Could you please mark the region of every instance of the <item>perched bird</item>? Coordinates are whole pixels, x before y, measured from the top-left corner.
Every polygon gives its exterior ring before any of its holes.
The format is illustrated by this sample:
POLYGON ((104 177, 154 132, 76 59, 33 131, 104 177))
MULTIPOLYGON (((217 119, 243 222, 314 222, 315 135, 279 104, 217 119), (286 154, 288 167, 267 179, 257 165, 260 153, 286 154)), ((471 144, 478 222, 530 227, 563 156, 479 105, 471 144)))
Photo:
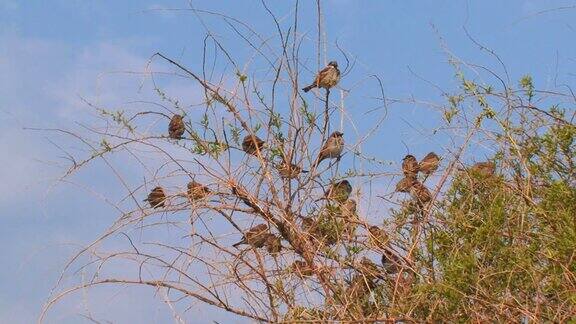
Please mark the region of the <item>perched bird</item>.
POLYGON ((367 280, 373 280, 377 278, 381 277, 381 272, 377 265, 366 257, 363 257, 359 265, 357 268, 361 274, 365 276, 367 280))
POLYGON ((265 243, 268 253, 274 255, 279 254, 282 248, 281 241, 281 237, 275 235, 270 233, 267 236, 265 243))
POLYGON ((247 244, 253 246, 251 247, 260 248, 264 246, 268 237, 268 224, 260 224, 253 227, 246 232, 243 236, 242 240, 234 244, 233 247, 237 247, 243 244, 247 244))
POLYGON ((380 249, 384 249, 387 245, 388 240, 388 236, 384 230, 377 226, 374 225, 369 227, 368 232, 369 230, 369 240, 373 246, 374 246, 380 249))
POLYGON ((417 181, 415 177, 408 176, 403 178, 396 184, 395 191, 398 192, 403 192, 408 193, 413 185, 417 181))
POLYGON ((363 274, 356 274, 352 279, 349 285, 346 289, 346 295, 349 300, 363 300, 366 296, 370 294, 370 291, 376 287, 376 284, 374 280, 363 274))
POLYGON ((300 277, 309 277, 313 275, 314 273, 313 269, 304 261, 300 260, 295 260, 290 267, 291 271, 300 277))
POLYGON ((187 192, 188 196, 191 201, 198 200, 202 199, 208 196, 211 192, 211 191, 207 186, 203 185, 202 184, 195 181, 192 181, 187 184, 187 192))
POLYGON ((420 161, 419 166, 419 171, 426 175, 429 175, 437 170, 439 166, 440 160, 440 159, 437 154, 433 153, 435 152, 430 152, 420 161))
POLYGON ((412 197, 418 204, 422 205, 428 202, 432 199, 430 191, 421 183, 417 181, 416 181, 410 189, 410 194, 412 197))
POLYGON ((343 133, 337 131, 332 133, 324 144, 321 149, 318 157, 313 167, 318 167, 319 163, 326 159, 331 158, 335 158, 340 159, 340 157, 344 147, 343 133))
POLYGON ((243 139, 242 143, 242 147, 243 151, 249 154, 253 155, 257 155, 258 151, 262 152, 265 142, 256 136, 254 135, 248 135, 243 139))
POLYGON ((494 175, 496 167, 495 163, 491 162, 478 162, 473 165, 469 170, 472 172, 484 177, 489 177, 494 175))
POLYGON ((402 167, 403 172, 406 177, 411 177, 415 178, 417 175, 419 168, 418 163, 416 159, 413 155, 408 154, 403 158, 402 167))
POLYGON ((341 214, 342 214, 342 218, 349 220, 357 219, 356 210, 357 212, 357 205, 356 201, 352 199, 348 199, 340 206, 341 214))
POLYGON ((156 187, 149 193, 147 197, 144 201, 146 201, 152 206, 150 207, 157 208, 164 207, 166 198, 166 196, 162 187, 158 186, 159 187, 156 187))
POLYGON ((181 139, 185 131, 185 125, 183 121, 183 116, 176 114, 171 118, 168 129, 169 135, 169 137, 173 139, 181 139))
POLYGON ((234 186, 233 188, 232 186, 232 194, 234 195, 241 200, 248 206, 252 208, 256 208, 257 206, 250 200, 249 193, 243 188, 238 186, 234 186))
POLYGON ((391 250, 387 249, 384 249, 383 254, 381 260, 382 265, 384 269, 387 273, 392 274, 397 273, 402 267, 402 262, 401 258, 394 254, 391 250))
POLYGON ((342 180, 331 185, 325 197, 330 200, 334 200, 338 202, 343 203, 348 199, 352 192, 352 186, 348 180, 342 180))
POLYGON ((318 72, 313 83, 306 87, 302 88, 303 92, 307 92, 314 88, 324 88, 328 90, 333 87, 339 82, 340 78, 340 72, 338 68, 338 65, 336 61, 331 61, 325 68, 318 72))
POLYGON ((300 174, 301 173, 306 173, 309 171, 303 169, 299 166, 298 165, 286 162, 282 162, 281 164, 277 165, 277 169, 281 177, 287 179, 292 179, 297 178, 300 174))

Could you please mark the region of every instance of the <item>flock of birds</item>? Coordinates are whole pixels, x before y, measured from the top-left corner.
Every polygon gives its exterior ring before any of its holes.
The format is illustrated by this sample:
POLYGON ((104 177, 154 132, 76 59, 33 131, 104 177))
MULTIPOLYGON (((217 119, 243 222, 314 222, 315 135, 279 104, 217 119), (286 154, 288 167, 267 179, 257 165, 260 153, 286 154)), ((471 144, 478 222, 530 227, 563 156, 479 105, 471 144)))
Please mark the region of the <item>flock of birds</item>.
MULTIPOLYGON (((418 173, 424 174, 423 182, 438 169, 441 159, 436 153, 431 152, 419 161, 412 155, 406 155, 402 161, 402 170, 404 177, 396 184, 395 191, 399 192, 408 193, 421 208, 432 200, 432 195, 426 186, 418 180, 418 173)), ((356 201, 350 198, 353 188, 348 180, 343 180, 332 184, 322 198, 336 203, 340 217, 346 221, 344 232, 347 236, 352 236, 358 223, 356 212, 357 205, 356 201)), ((275 255, 282 250, 281 237, 271 233, 267 224, 259 224, 245 231, 241 240, 232 246, 236 247, 245 244, 255 248, 261 248, 265 247, 270 254, 275 255)), ((396 273, 400 268, 402 260, 390 247, 387 236, 384 230, 377 226, 369 226, 369 238, 376 247, 383 251, 381 263, 385 271, 389 273, 396 273)), ((343 132, 335 131, 325 141, 312 167, 316 168, 323 161, 329 159, 335 159, 339 161, 344 148, 343 132)), ((301 90, 307 92, 314 88, 323 88, 328 91, 340 81, 340 73, 337 62, 332 61, 316 75, 314 82, 301 90)), ((247 154, 259 157, 265 148, 266 142, 251 133, 242 140, 242 150, 247 154)), ((287 179, 295 179, 302 173, 309 172, 283 158, 276 166, 280 176, 287 179)), ((206 199, 212 192, 207 186, 192 180, 187 186, 187 196, 192 201, 206 199)), ((172 117, 168 126, 168 134, 170 138, 178 140, 184 135, 185 127, 183 116, 177 114, 172 117)), ((161 186, 157 186, 150 192, 145 200, 149 203, 152 208, 160 208, 165 206, 166 194, 161 186)), ((312 236, 322 235, 318 228, 318 221, 310 217, 302 217, 302 229, 312 236)), ((473 165, 470 170, 484 176, 494 175, 495 165, 491 162, 480 162, 473 165)), ((303 276, 310 276, 314 271, 303 261, 296 260, 292 265, 293 271, 303 276)), ((365 257, 360 263, 361 268, 373 269, 377 266, 365 257)))

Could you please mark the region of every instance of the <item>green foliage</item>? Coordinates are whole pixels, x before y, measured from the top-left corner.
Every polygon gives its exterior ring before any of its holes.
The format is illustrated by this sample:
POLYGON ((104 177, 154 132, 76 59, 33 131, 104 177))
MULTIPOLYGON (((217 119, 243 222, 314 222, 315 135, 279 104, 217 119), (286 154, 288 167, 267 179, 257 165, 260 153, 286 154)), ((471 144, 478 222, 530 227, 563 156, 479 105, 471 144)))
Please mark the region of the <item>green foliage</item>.
POLYGON ((240 144, 240 138, 241 130, 240 128, 233 125, 229 125, 229 126, 231 133, 232 139, 235 144, 239 146, 240 144))
MULTIPOLYGON (((517 93, 527 96, 530 101, 539 102, 531 76, 524 76, 520 82, 520 91, 497 92, 492 86, 479 85, 458 72, 462 92, 449 96, 443 115, 447 124, 473 116, 478 132, 474 135, 475 141, 492 150, 493 154, 486 158, 498 166, 494 176, 469 168, 453 173, 429 214, 409 201, 391 211, 387 228, 395 226, 393 242, 411 253, 410 259, 417 274, 412 278, 410 272, 392 279, 376 280, 369 290, 346 300, 346 310, 356 318, 390 316, 405 317, 424 322, 519 322, 527 320, 537 322, 565 322, 576 319, 576 191, 576 127, 566 115, 567 110, 553 104, 548 111, 539 108, 527 110, 517 93), (486 118, 496 121, 482 127, 486 118)), ((353 260, 358 251, 346 246, 347 260, 353 260)), ((350 295, 353 279, 341 293, 350 295)))
POLYGON ((490 320, 501 321, 521 320, 525 316, 534 315, 521 309, 540 309, 537 318, 546 321, 555 321, 559 318, 568 319, 576 307, 576 302, 574 290, 576 267, 575 257, 576 237, 576 176, 574 169, 576 152, 574 125, 558 124, 527 132, 507 142, 505 136, 499 137, 506 148, 520 142, 521 152, 512 150, 498 153, 496 159, 504 159, 515 165, 510 171, 487 177, 472 171, 463 171, 455 176, 443 202, 443 209, 436 214, 438 226, 427 240, 428 253, 434 257, 434 269, 437 274, 435 281, 413 287, 414 297, 409 299, 419 317, 433 321, 466 322, 478 320, 490 313, 490 320))
POLYGON ((105 139, 103 138, 100 143, 100 147, 102 148, 103 152, 108 152, 112 151, 112 147, 109 142, 105 139))
POLYGON ((526 75, 521 78, 519 83, 521 87, 525 92, 525 93, 528 98, 530 102, 534 96, 534 87, 532 78, 530 75, 526 75))
POLYGON ((159 88, 155 86, 155 90, 158 96, 163 100, 172 104, 175 109, 179 111, 182 111, 179 100, 175 99, 174 99, 166 94, 166 93, 159 88))
POLYGON ((443 116, 445 121, 449 124, 452 122, 453 117, 457 115, 459 111, 457 108, 453 107, 449 108, 451 109, 445 109, 443 112, 443 116))
POLYGON ((103 109, 97 109, 100 114, 105 117, 111 117, 114 122, 120 126, 126 128, 130 133, 134 133, 135 129, 135 127, 131 125, 131 124, 128 119, 127 119, 123 110, 111 111, 110 111, 103 109))
POLYGON ((316 117, 315 113, 311 112, 308 110, 308 106, 306 102, 303 102, 303 104, 301 108, 301 112, 303 115, 307 124, 310 125, 315 125, 316 121, 316 117))
POLYGON ((284 321, 288 323, 296 323, 300 322, 313 321, 317 322, 327 318, 324 316, 324 312, 318 309, 312 308, 308 308, 301 306, 296 306, 288 310, 284 317, 284 321))
POLYGON ((321 235, 322 239, 325 243, 329 245, 334 244, 339 241, 342 236, 344 230, 344 226, 343 221, 339 215, 341 215, 340 207, 335 205, 327 205, 318 218, 317 225, 317 232, 321 235))
POLYGON ((240 82, 244 83, 247 79, 247 76, 243 74, 239 71, 238 72, 237 70, 236 75, 240 81, 240 82))

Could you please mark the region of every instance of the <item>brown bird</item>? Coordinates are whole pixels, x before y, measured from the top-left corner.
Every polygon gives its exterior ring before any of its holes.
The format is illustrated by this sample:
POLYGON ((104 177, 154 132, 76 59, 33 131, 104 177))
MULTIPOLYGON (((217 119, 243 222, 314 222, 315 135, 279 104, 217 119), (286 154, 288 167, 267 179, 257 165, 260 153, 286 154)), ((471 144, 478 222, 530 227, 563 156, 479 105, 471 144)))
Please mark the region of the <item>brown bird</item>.
POLYGON ((410 194, 415 201, 419 204, 422 205, 430 201, 431 201, 432 197, 430 191, 421 183, 417 181, 416 181, 410 189, 410 194))
POLYGON ((146 201, 152 206, 150 207, 157 208, 164 207, 165 205, 166 196, 162 187, 158 186, 159 187, 156 187, 149 193, 147 197, 144 201, 146 201))
POLYGON ((405 193, 409 192, 411 188, 414 184, 417 181, 415 177, 408 176, 403 178, 396 184, 395 191, 398 192, 405 192, 405 193))
POLYGON ((352 279, 349 285, 346 289, 345 293, 348 300, 352 301, 353 300, 363 300, 366 296, 370 294, 371 290, 377 286, 373 278, 368 278, 368 276, 361 274, 356 274, 352 279))
POLYGON ((340 206, 342 217, 343 218, 348 220, 357 219, 356 210, 357 212, 357 205, 356 201, 352 199, 349 199, 340 206))
POLYGON ((473 173, 477 174, 484 177, 489 177, 494 175, 496 167, 495 163, 491 162, 478 162, 473 165, 469 170, 473 173))
POLYGON ((292 179, 297 178, 300 174, 301 173, 306 173, 309 171, 303 169, 299 166, 295 164, 284 162, 280 163, 282 164, 277 165, 277 169, 281 177, 287 179, 292 179))
POLYGON ((339 82, 340 78, 340 72, 338 68, 338 65, 336 61, 331 61, 325 68, 318 72, 313 83, 306 87, 302 88, 303 92, 307 92, 314 88, 324 88, 328 90, 333 87, 339 82))
POLYGON ((270 233, 267 237, 265 243, 268 253, 272 254, 273 256, 281 252, 282 246, 281 241, 281 237, 275 235, 270 233))
POLYGON ((374 225, 369 227, 368 232, 369 230, 369 239, 372 245, 380 249, 384 249, 387 245, 388 240, 388 236, 384 230, 377 226, 374 225))
POLYGON ((419 171, 428 176, 429 175, 437 170, 439 166, 440 160, 440 158, 434 152, 430 152, 420 161, 419 166, 419 171))
POLYGON ((193 181, 189 182, 187 186, 188 190, 187 191, 188 196, 191 201, 198 200, 202 199, 208 196, 211 192, 211 190, 206 186, 193 180, 193 181))
POLYGON ((416 177, 418 172, 419 167, 416 158, 412 155, 408 154, 403 158, 402 167, 403 172, 406 177, 416 177))
POLYGON ((381 272, 377 265, 366 257, 363 257, 359 265, 357 268, 362 275, 368 280, 373 280, 377 278, 381 277, 381 272))
POLYGON ((352 192, 352 186, 348 180, 342 180, 331 185, 326 195, 326 199, 334 200, 338 202, 343 203, 347 201, 352 192))
POLYGON ((339 160, 344 147, 343 133, 337 131, 332 133, 324 144, 320 151, 319 155, 313 167, 318 167, 319 163, 326 159, 331 158, 335 158, 339 160))
POLYGON ((263 247, 268 237, 268 224, 260 224, 253 227, 246 232, 243 236, 242 240, 234 244, 233 243, 233 247, 237 247, 243 244, 247 244, 253 246, 251 247, 259 248, 263 247))
POLYGON ((384 269, 387 273, 392 274, 397 273, 402 267, 402 262, 401 258, 394 254, 391 250, 387 249, 384 249, 383 254, 381 260, 382 265, 384 269))
POLYGON ((242 146, 243 151, 247 153, 247 154, 256 155, 258 151, 262 152, 265 142, 256 136, 254 135, 248 135, 243 139, 242 146))
POLYGON ((232 188, 232 194, 234 195, 241 200, 248 206, 252 208, 256 208, 257 207, 250 199, 249 194, 244 188, 235 186, 233 187, 232 188))
POLYGON ((305 261, 299 260, 295 260, 290 267, 291 271, 300 277, 309 277, 313 275, 314 273, 313 269, 310 267, 308 265, 305 261))
POLYGON ((185 131, 185 125, 183 121, 183 116, 176 114, 171 118, 168 129, 169 135, 169 137, 173 139, 181 139, 185 131))

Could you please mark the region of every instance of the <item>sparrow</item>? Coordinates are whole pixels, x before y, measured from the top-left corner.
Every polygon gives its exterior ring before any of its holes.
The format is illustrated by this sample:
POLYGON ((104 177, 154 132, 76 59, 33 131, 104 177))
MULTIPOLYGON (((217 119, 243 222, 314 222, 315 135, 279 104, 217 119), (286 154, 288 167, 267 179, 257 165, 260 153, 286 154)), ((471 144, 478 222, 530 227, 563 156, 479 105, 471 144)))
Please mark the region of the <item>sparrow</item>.
POLYGON ((437 170, 439 166, 440 160, 440 158, 434 152, 430 152, 421 160, 418 167, 420 172, 421 172, 426 175, 429 175, 437 170))
POLYGON ((248 154, 254 155, 256 156, 258 151, 262 152, 265 142, 256 136, 254 135, 248 135, 243 139, 242 144, 242 150, 248 154))
POLYGON ((368 280, 373 280, 377 278, 381 277, 381 272, 377 265, 366 257, 363 257, 359 265, 357 268, 362 275, 368 280))
POLYGON ((310 171, 304 170, 299 166, 298 165, 286 162, 282 162, 281 164, 277 165, 277 169, 281 177, 287 179, 292 179, 297 178, 300 174, 301 173, 306 173, 310 171))
POLYGON ((373 278, 368 276, 364 274, 356 274, 352 279, 349 286, 346 289, 346 295, 349 300, 362 300, 377 286, 373 278))
POLYGON ((430 191, 421 183, 417 181, 416 181, 410 189, 410 194, 412 197, 418 204, 422 205, 430 201, 431 201, 432 197, 430 191))
POLYGON ((347 199, 340 207, 342 218, 346 219, 347 220, 352 220, 357 218, 356 213, 357 209, 357 205, 356 201, 352 199, 347 199))
POLYGON ((324 88, 328 90, 333 87, 339 82, 340 78, 340 72, 338 68, 338 65, 336 61, 331 61, 325 68, 318 72, 313 83, 306 87, 302 88, 303 92, 307 92, 314 88, 324 88))
POLYGON ((406 177, 416 177, 419 169, 418 163, 416 159, 413 155, 408 154, 403 158, 402 167, 403 172, 406 177))
POLYGON ((187 192, 188 196, 191 201, 198 200, 202 199, 208 196, 211 192, 211 191, 207 186, 203 185, 202 184, 195 181, 192 181, 187 184, 187 192))
POLYGON ((340 159, 340 157, 344 147, 343 133, 336 131, 331 134, 324 144, 321 149, 318 157, 314 165, 316 167, 324 160, 329 158, 333 158, 340 159))
POLYGON ((273 255, 277 255, 281 251, 282 247, 281 242, 281 237, 275 235, 270 233, 271 234, 268 234, 264 244, 265 245, 268 252, 269 253, 273 255))
POLYGON ((257 208, 249 198, 248 193, 244 188, 240 187, 232 187, 232 194, 234 195, 241 200, 248 206, 252 208, 257 208))
POLYGON ((297 275, 302 278, 305 277, 309 277, 313 275, 314 273, 313 269, 307 265, 306 261, 297 260, 295 261, 294 261, 290 267, 291 271, 297 275))
POLYGON ((403 178, 396 184, 395 191, 397 192, 401 192, 408 193, 415 182, 417 182, 416 178, 411 176, 407 176, 403 178))
POLYGON ((495 167, 495 163, 491 162, 478 162, 473 165, 469 170, 472 172, 484 177, 489 177, 494 175, 496 166, 495 167))
POLYGON ((394 254, 391 250, 387 249, 384 249, 381 260, 382 265, 384 269, 387 273, 392 274, 396 273, 402 268, 401 263, 402 265, 402 261, 401 258, 394 254))
POLYGON ((380 249, 384 249, 387 245, 388 240, 388 236, 384 230, 377 226, 374 225, 369 227, 368 232, 369 230, 369 239, 373 246, 374 246, 380 249))
POLYGON ((249 229, 243 236, 242 240, 232 245, 233 247, 237 247, 243 244, 247 244, 253 246, 251 247, 260 248, 264 246, 268 237, 268 224, 259 224, 249 229))
POLYGON ((144 201, 148 201, 151 206, 151 207, 156 208, 164 207, 165 205, 166 196, 162 187, 158 186, 159 187, 156 187, 149 193, 147 197, 144 201))
POLYGON ((185 126, 183 120, 183 116, 176 114, 171 118, 168 129, 169 135, 169 137, 173 139, 181 139, 185 131, 185 126))
POLYGON ((338 202, 343 203, 347 201, 352 192, 352 186, 348 180, 342 180, 331 185, 325 197, 330 200, 334 200, 338 202))

